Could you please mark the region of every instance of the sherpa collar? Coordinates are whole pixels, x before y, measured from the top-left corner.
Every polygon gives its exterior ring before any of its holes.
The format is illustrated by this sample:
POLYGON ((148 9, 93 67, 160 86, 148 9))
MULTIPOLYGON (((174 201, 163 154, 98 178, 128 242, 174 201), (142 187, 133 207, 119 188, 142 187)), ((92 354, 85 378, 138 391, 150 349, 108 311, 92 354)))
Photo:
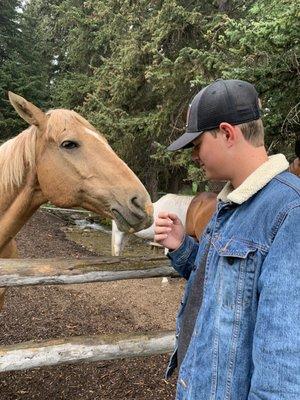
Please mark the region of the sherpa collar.
POLYGON ((268 160, 255 170, 252 174, 248 176, 242 184, 235 189, 234 189, 230 182, 227 183, 222 190, 218 195, 218 199, 224 202, 233 202, 237 204, 241 204, 246 201, 261 189, 277 175, 284 171, 288 168, 289 164, 284 155, 282 154, 275 154, 277 155, 270 156, 268 160))

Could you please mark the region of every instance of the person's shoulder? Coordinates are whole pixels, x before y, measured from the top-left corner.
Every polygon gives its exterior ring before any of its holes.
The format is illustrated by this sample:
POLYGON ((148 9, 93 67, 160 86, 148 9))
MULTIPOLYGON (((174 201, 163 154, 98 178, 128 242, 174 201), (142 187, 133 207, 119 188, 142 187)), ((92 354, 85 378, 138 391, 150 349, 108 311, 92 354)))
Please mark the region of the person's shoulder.
POLYGON ((300 214, 300 178, 287 171, 284 171, 275 176, 262 190, 262 195, 260 198, 260 203, 262 207, 262 213, 267 210, 267 214, 269 217, 269 222, 271 225, 271 230, 273 233, 272 237, 275 237, 278 230, 288 215, 293 215, 293 221, 295 220, 295 216, 297 215, 297 219, 300 214))
POLYGON ((268 184, 264 186, 258 194, 256 199, 263 207, 267 207, 268 209, 273 210, 274 214, 283 210, 288 210, 300 205, 300 178, 286 171, 280 173, 271 179, 268 184))
POLYGON ((275 176, 273 180, 274 180, 275 186, 280 190, 282 190, 289 195, 296 198, 300 198, 300 178, 297 176, 287 171, 285 171, 275 176))

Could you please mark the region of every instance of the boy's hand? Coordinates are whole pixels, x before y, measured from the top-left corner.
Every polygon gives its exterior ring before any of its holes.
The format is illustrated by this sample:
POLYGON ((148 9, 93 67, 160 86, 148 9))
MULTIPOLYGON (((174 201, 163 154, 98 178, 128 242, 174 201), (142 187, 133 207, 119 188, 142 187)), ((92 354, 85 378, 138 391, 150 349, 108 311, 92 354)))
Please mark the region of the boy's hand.
POLYGON ((182 223, 178 217, 175 213, 164 212, 160 212, 157 217, 155 221, 155 225, 154 229, 155 233, 154 240, 158 243, 167 248, 171 250, 175 250, 179 247, 183 240, 185 235, 185 231, 182 223))

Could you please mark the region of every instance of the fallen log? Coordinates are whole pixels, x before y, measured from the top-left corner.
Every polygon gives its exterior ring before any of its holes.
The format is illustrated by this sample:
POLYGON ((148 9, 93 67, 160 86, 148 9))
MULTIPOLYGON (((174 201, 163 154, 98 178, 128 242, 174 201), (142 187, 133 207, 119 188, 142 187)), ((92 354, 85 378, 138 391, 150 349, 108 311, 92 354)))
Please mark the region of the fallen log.
POLYGON ((90 336, 76 337, 65 339, 50 340, 37 343, 35 342, 27 342, 14 345, 4 346, 0 346, 0 372, 16 370, 20 370, 45 366, 107 360, 131 357, 136 357, 167 353, 171 352, 174 344, 174 332, 161 332, 137 334, 120 334, 105 336, 90 336))
POLYGON ((97 282, 104 282, 128 279, 138 279, 158 277, 178 277, 179 275, 168 264, 165 256, 160 257, 133 257, 129 258, 103 257, 97 257, 77 259, 53 258, 55 259, 0 259, 0 287, 34 285, 67 284, 97 282))

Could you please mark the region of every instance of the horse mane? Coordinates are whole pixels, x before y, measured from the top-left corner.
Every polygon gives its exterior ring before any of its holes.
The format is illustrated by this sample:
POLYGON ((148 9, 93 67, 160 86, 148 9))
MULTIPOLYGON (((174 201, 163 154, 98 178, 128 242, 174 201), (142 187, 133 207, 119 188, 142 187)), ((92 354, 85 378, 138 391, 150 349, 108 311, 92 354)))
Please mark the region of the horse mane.
POLYGON ((2 145, 0 147, 0 185, 1 191, 5 190, 10 191, 21 186, 23 182, 26 170, 35 164, 35 148, 37 128, 35 126, 31 126, 22 132, 17 136, 7 141, 2 145))

